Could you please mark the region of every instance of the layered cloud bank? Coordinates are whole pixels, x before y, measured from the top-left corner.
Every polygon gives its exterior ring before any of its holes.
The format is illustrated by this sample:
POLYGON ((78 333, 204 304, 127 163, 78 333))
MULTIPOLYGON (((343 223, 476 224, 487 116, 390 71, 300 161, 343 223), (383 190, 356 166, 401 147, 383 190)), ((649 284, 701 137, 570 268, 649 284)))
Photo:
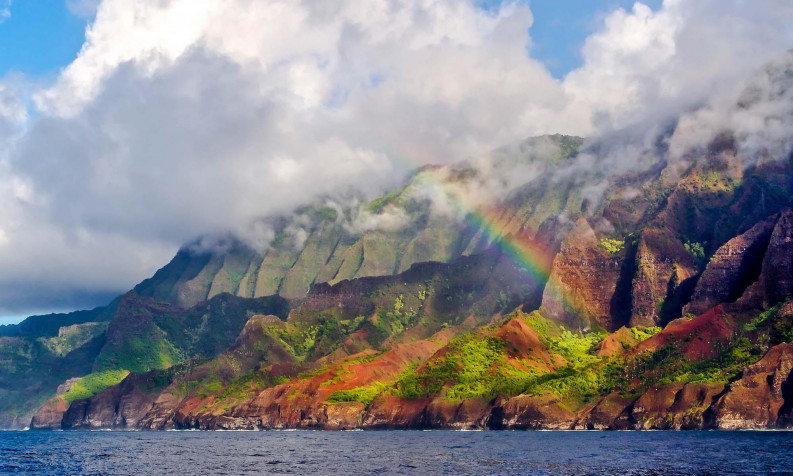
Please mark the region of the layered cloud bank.
MULTIPOLYGON (((629 11, 617 10, 607 15, 583 47, 583 65, 558 82, 532 54, 530 5, 508 2, 493 10, 479 9, 474 1, 438 0, 345 2, 339 1, 180 0, 162 1, 107 0, 69 3, 80 14, 97 9, 78 57, 51 84, 30 86, 5 78, 0 83, 0 315, 80 304, 80 295, 97 296, 126 289, 167 261, 178 246, 199 234, 231 230, 264 247, 270 230, 252 224, 260 216, 284 213, 319 196, 372 195, 399 181, 410 170, 426 163, 453 163, 532 135, 559 133, 595 136, 628 127, 649 130, 696 106, 709 105, 701 114, 722 119, 720 97, 729 98, 746 77, 793 45, 793 4, 777 1, 666 0, 657 12, 639 2, 629 11), (51 295, 65 296, 59 304, 47 300, 51 295)), ((714 125, 680 138, 680 144, 696 143, 719 129, 714 125)), ((703 123, 707 118, 692 115, 687 120, 703 123)), ((750 130, 753 122, 734 116, 750 130)), ((776 133, 787 134, 786 123, 776 133)))

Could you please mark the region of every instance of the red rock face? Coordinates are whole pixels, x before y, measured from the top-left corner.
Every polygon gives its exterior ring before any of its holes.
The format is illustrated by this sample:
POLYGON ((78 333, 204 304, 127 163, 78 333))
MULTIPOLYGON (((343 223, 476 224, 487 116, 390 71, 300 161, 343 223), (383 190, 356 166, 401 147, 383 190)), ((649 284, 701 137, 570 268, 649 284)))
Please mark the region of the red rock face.
POLYGON ((492 411, 492 405, 488 402, 482 399, 474 399, 464 400, 460 402, 453 402, 436 399, 428 403, 424 411, 424 418, 423 425, 430 428, 455 429, 455 430, 472 429, 484 429, 488 427, 488 420, 492 411))
POLYGON ((793 292, 793 211, 787 210, 782 212, 773 230, 767 250, 764 255, 759 279, 747 289, 739 301, 740 304, 746 307, 758 308, 769 307, 783 300, 793 292))
POLYGON ((58 386, 55 397, 46 402, 36 413, 33 417, 30 424, 30 428, 35 429, 61 429, 62 425, 63 417, 69 408, 69 405, 61 396, 66 393, 71 389, 73 384, 79 380, 79 378, 72 378, 58 386))
POLYGON ((637 343, 630 328, 622 327, 620 329, 606 337, 600 345, 598 352, 598 356, 610 357, 623 355, 629 349, 634 347, 637 343))
POLYGON ((693 288, 691 280, 697 276, 696 262, 669 228, 648 228, 641 233, 636 257, 637 269, 633 282, 632 299, 632 314, 630 325, 654 326, 671 317, 679 317, 680 309, 693 288))
MULTIPOLYGON (((412 362, 423 361, 442 354, 454 330, 448 329, 428 340, 401 344, 371 360, 352 357, 351 365, 340 361, 324 373, 269 388, 230 407, 219 406, 214 396, 180 399, 167 391, 157 395, 140 391, 140 382, 132 378, 89 399, 74 402, 63 419, 64 428, 171 428, 230 429, 305 428, 333 430, 360 428, 377 429, 417 428, 460 429, 633 429, 763 428, 793 425, 793 343, 773 347, 762 360, 746 369, 742 378, 726 388, 722 384, 672 383, 652 386, 636 398, 615 391, 574 411, 564 397, 548 394, 497 398, 491 401, 479 398, 451 401, 439 396, 406 401, 385 391, 367 406, 359 402, 329 403, 328 398, 334 391, 370 385, 376 382, 392 380, 412 362)), ((717 350, 734 335, 730 317, 718 307, 693 320, 682 319, 672 322, 665 330, 635 347, 626 340, 630 331, 624 328, 609 337, 624 350, 623 341, 630 347, 627 356, 658 350, 674 341, 680 345, 678 351, 689 361, 703 361, 714 357, 717 350)), ((506 341, 511 353, 515 353, 513 365, 526 360, 541 361, 540 368, 551 371, 565 367, 566 361, 550 354, 533 329, 516 318, 492 332, 506 341)), ((49 414, 57 418, 65 409, 54 405, 41 410, 38 422, 44 425, 49 414)), ((251 320, 257 322, 268 318, 260 316, 251 320)))
POLYGON ((595 429, 599 430, 620 428, 621 429, 626 429, 630 427, 630 422, 627 418, 626 413, 629 409, 633 399, 624 397, 616 393, 612 393, 604 397, 589 409, 582 410, 579 415, 579 428, 584 429, 595 429))
MULTIPOLYGON (((68 407, 63 401, 51 401, 41 409, 32 422, 37 428, 198 428, 209 429, 316 428, 325 429, 378 428, 630 429, 761 428, 793 425, 793 343, 774 347, 762 360, 747 368, 742 377, 727 387, 719 383, 660 383, 648 388, 635 381, 585 404, 553 394, 506 396, 451 401, 438 396, 406 401, 385 391, 370 403, 328 401, 332 393, 392 381, 412 364, 426 363, 446 351, 445 346, 460 328, 443 331, 430 338, 414 329, 405 330, 401 344, 385 341, 380 354, 367 346, 367 329, 361 328, 325 353, 310 356, 315 366, 328 366, 324 374, 294 379, 299 362, 272 337, 262 332, 262 326, 286 326, 277 316, 253 316, 230 349, 206 365, 216 366, 224 384, 240 374, 266 364, 274 376, 292 380, 224 403, 216 391, 208 396, 186 395, 174 385, 161 392, 147 392, 133 384, 139 376, 68 407), (358 357, 362 362, 344 362, 358 357)), ((684 232, 703 240, 714 220, 698 213, 703 223, 681 222, 691 201, 672 196, 671 206, 638 234, 627 248, 610 254, 601 243, 603 227, 594 219, 579 218, 561 245, 542 296, 541 313, 580 329, 597 326, 615 331, 596 348, 600 357, 625 359, 671 347, 690 363, 714 359, 737 338, 747 336, 746 319, 788 297, 793 289, 793 212, 788 210, 760 222, 718 248, 699 277, 701 265, 684 245, 684 232), (663 331, 639 344, 629 326, 667 324, 663 331), (699 317, 673 319, 685 312, 699 317), (623 307, 615 306, 620 295, 623 307)), ((343 281, 333 286, 318 284, 292 315, 298 320, 332 309, 350 316, 371 314, 376 306, 367 300, 374 284, 397 285, 406 281, 423 282, 443 270, 462 283, 477 291, 486 285, 497 290, 504 284, 520 281, 495 271, 507 266, 500 255, 466 257, 467 266, 431 263, 415 266, 402 275, 343 281), (476 286, 464 272, 480 268, 488 271, 472 273, 483 276, 476 286)), ((483 327, 474 332, 502 339, 512 355, 510 363, 549 372, 563 368, 567 363, 544 344, 535 330, 517 318, 496 329, 483 327)), ((145 319, 132 319, 108 330, 108 345, 120 344, 129 333, 140 332, 158 311, 156 302, 147 308, 145 319)), ((471 317, 464 322, 467 330, 502 320, 499 314, 471 317)), ((457 311, 464 308, 451 298, 432 303, 457 311)), ((200 365, 190 375, 196 382, 208 368, 200 365)), ((779 314, 789 315, 792 304, 788 304, 779 314)), ((483 292, 483 301, 494 296, 483 292)))
POLYGON ((154 402, 157 397, 157 393, 144 391, 148 387, 153 386, 151 380, 153 374, 131 374, 122 382, 99 393, 88 399, 78 400, 73 402, 63 416, 62 429, 87 429, 110 428, 118 429, 139 427, 142 419, 151 409, 154 402))
POLYGON ((49 401, 39 409, 32 419, 30 427, 33 429, 60 429, 62 424, 63 416, 69 408, 69 405, 64 399, 56 398, 49 401))
POLYGON ((531 365, 536 368, 541 369, 546 371, 565 364, 558 355, 552 355, 547 348, 541 341, 537 332, 521 319, 512 319, 495 332, 494 336, 501 338, 506 342, 506 346, 510 351, 519 356, 532 357, 531 365))
POLYGON ((579 218, 574 227, 563 242, 560 250, 553 262, 551 274, 543 295, 542 308, 543 314, 578 328, 588 328, 595 325, 612 330, 620 327, 621 323, 615 321, 612 302, 619 278, 624 258, 622 254, 611 255, 599 246, 598 238, 586 218, 579 218))
POLYGON ((576 415, 564 407, 563 403, 558 397, 550 396, 535 396, 521 395, 503 401, 493 412, 491 419, 491 427, 499 429, 528 430, 549 429, 564 430, 573 428, 576 420, 576 415))
POLYGON ((691 320, 681 319, 672 322, 661 332, 639 344, 632 352, 636 354, 647 351, 656 351, 672 343, 682 343, 678 351, 687 359, 691 361, 700 361, 717 357, 720 347, 724 347, 729 340, 735 335, 730 323, 729 317, 720 305, 708 312, 691 320))
POLYGON ((633 422, 632 428, 639 429, 695 429, 704 427, 704 413, 710 406, 715 398, 725 387, 721 384, 691 384, 674 383, 651 388, 634 402, 630 410, 630 417, 633 422))
POLYGON ((373 403, 371 413, 365 413, 363 404, 356 402, 328 403, 328 399, 334 392, 367 386, 383 381, 392 381, 413 362, 426 360, 443 346, 453 335, 452 329, 436 333, 431 339, 395 345, 389 350, 370 361, 358 362, 354 359, 370 355, 371 351, 349 357, 354 363, 338 362, 326 372, 309 378, 298 379, 267 389, 248 399, 238 403, 230 409, 215 405, 213 397, 188 399, 179 403, 172 409, 165 408, 174 402, 170 400, 155 403, 156 417, 150 414, 144 420, 147 427, 168 424, 169 415, 176 427, 209 429, 220 428, 302 428, 345 429, 361 427, 365 423, 378 428, 385 420, 397 419, 388 423, 389 427, 402 425, 409 426, 416 424, 416 416, 408 410, 417 407, 411 403, 397 402, 387 399, 373 403), (389 407, 388 403, 398 403, 397 408, 389 407))
POLYGON ((373 429, 398 429, 421 428, 423 423, 424 411, 430 399, 403 400, 393 395, 385 395, 381 398, 378 398, 367 410, 363 418, 362 427, 373 429))
POLYGON ((790 409, 793 404, 793 394, 791 394, 791 383, 793 383, 793 344, 788 343, 773 347, 762 360, 744 370, 742 378, 729 386, 729 391, 713 405, 713 426, 722 429, 768 428, 789 424, 790 409))
MULTIPOLYGON (((38 412, 33 425, 40 428, 191 428, 214 429, 310 428, 335 430, 361 428, 536 429, 630 429, 763 428, 793 425, 793 376, 793 343, 774 347, 760 362, 746 369, 742 378, 725 389, 721 384, 691 384, 673 383, 651 387, 637 397, 627 397, 615 391, 575 410, 561 397, 549 394, 451 401, 438 397, 406 401, 384 392, 367 406, 359 402, 327 402, 332 393, 393 380, 413 362, 426 362, 441 353, 456 331, 450 328, 429 339, 394 345, 372 360, 345 366, 344 351, 320 359, 330 370, 324 374, 277 385, 227 407, 214 396, 178 398, 175 387, 160 393, 140 390, 140 374, 87 400, 77 401, 67 408, 64 402, 52 401, 38 412)), ((622 327, 604 340, 597 351, 607 357, 636 355, 645 351, 654 352, 675 342, 677 352, 690 361, 703 361, 716 357, 742 327, 730 312, 757 308, 790 291, 791 256, 790 241, 793 212, 780 215, 779 219, 761 223, 721 247, 707 267, 687 309, 708 308, 707 312, 693 319, 678 319, 669 323, 663 331, 638 345, 630 329, 622 327), (746 283, 746 263, 754 249, 765 250, 757 278, 736 305, 710 307, 737 293, 746 283)), ((624 258, 600 248, 596 233, 585 219, 579 219, 554 262, 551 282, 577 298, 569 302, 546 288, 543 310, 569 322, 613 327, 615 323, 612 304, 624 258)), ((690 254, 671 238, 669 230, 648 229, 640 237, 637 253, 639 270, 633 282, 634 306, 647 315, 634 313, 634 318, 653 325, 661 316, 659 308, 648 310, 646 303, 670 299, 693 268, 690 254)), ((292 357, 262 332, 263 326, 284 326, 278 317, 257 315, 250 319, 232 347, 212 366, 228 360, 246 369, 266 360, 274 366, 290 364, 292 357)), ((559 355, 551 353, 535 331, 522 320, 515 319, 490 332, 518 356, 513 363, 528 362, 541 371, 553 371, 566 365, 559 355)), ((319 311, 325 306, 355 307, 366 291, 352 282, 323 291, 305 307, 319 311)), ((469 330, 478 324, 474 318, 464 321, 469 330)), ((375 356, 370 349, 356 357, 375 356)))
POLYGON ((703 313, 719 304, 735 301, 760 272, 759 265, 768 245, 776 220, 767 220, 757 224, 748 231, 730 240, 718 250, 709 261, 706 268, 698 282, 689 304, 685 306, 683 312, 698 315, 703 313))

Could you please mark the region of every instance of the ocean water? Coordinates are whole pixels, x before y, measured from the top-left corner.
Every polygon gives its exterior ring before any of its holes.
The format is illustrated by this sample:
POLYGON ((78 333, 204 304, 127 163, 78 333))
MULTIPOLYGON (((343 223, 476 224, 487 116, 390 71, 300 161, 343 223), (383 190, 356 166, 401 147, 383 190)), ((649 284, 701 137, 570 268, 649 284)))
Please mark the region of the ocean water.
POLYGON ((793 432, 457 432, 437 431, 345 432, 283 431, 249 432, 28 432, 0 432, 0 473, 29 472, 37 474, 230 474, 516 474, 561 475, 793 474, 793 432))

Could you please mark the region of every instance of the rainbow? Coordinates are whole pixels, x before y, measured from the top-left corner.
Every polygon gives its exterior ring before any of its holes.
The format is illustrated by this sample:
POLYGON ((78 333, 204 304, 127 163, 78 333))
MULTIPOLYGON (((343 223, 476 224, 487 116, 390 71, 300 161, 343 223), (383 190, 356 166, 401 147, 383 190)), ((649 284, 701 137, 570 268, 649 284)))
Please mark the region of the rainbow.
MULTIPOLYGON (((505 220, 499 219, 502 215, 498 206, 483 208, 455 189, 452 184, 430 172, 423 174, 422 178, 428 186, 434 187, 444 195, 460 216, 465 216, 468 221, 487 242, 497 247, 514 262, 536 280, 553 286, 549 281, 550 274, 555 254, 544 244, 537 241, 530 232, 509 229, 505 220)), ((578 310, 583 308, 581 298, 554 285, 552 290, 567 312, 580 316, 578 310)), ((421 166, 403 158, 417 155, 401 155, 400 164, 407 170, 412 171, 421 166)))

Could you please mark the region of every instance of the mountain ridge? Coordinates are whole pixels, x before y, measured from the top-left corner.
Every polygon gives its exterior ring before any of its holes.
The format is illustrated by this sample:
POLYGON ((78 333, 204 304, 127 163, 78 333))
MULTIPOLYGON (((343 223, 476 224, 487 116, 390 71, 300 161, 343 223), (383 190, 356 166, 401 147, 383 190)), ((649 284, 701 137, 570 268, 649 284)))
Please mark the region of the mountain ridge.
MULTIPOLYGON (((272 238, 266 251, 235 238, 201 239, 182 248, 170 263, 105 309, 40 318, 0 331, 0 397, 5 397, 0 425, 45 428, 251 429, 284 428, 696 429, 777 428, 793 425, 793 346, 793 154, 772 155, 772 148, 748 149, 741 129, 718 133, 703 147, 690 147, 680 156, 673 152, 687 118, 638 146, 631 130, 597 142, 559 135, 535 138, 465 163, 421 168, 401 187, 365 204, 354 200, 343 206, 328 197, 289 216, 262 221, 272 238), (29 378, 44 368, 51 372, 47 379, 29 378)), ((793 61, 764 70, 774 88, 744 95, 735 108, 743 113, 771 98, 793 111, 785 81, 793 76, 793 61)))

